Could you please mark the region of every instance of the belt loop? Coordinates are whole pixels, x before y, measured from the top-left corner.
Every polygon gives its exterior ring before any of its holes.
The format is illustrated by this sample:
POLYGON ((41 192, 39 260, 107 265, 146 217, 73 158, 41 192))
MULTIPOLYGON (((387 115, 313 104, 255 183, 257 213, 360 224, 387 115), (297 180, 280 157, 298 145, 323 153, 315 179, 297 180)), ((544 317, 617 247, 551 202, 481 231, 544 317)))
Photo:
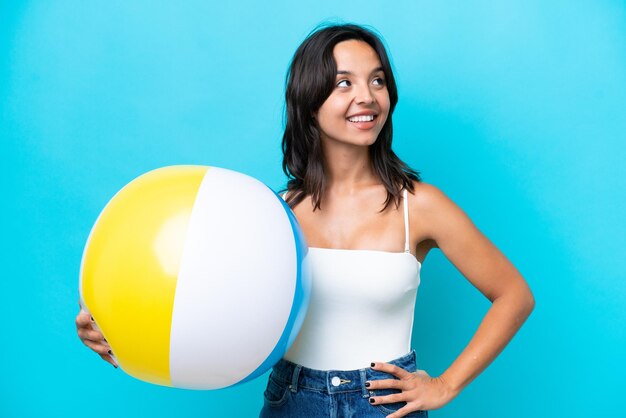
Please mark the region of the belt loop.
POLYGON ((294 393, 296 393, 298 388, 298 381, 300 372, 302 368, 302 366, 298 364, 296 364, 293 371, 291 384, 289 385, 289 389, 294 393))
POLYGON ((367 388, 365 387, 366 377, 366 369, 360 369, 359 371, 361 380, 362 392, 362 396, 365 398, 369 397, 369 392, 367 388))

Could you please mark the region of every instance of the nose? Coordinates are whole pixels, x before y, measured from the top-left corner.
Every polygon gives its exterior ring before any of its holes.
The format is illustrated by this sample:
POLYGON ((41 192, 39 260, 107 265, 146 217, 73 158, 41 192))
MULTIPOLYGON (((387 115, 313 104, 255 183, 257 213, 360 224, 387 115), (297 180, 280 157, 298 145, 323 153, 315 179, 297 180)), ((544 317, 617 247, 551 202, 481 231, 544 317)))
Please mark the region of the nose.
POLYGON ((370 104, 374 102, 374 98, 372 94, 369 87, 366 83, 366 85, 359 87, 355 90, 355 102, 358 104, 370 104))

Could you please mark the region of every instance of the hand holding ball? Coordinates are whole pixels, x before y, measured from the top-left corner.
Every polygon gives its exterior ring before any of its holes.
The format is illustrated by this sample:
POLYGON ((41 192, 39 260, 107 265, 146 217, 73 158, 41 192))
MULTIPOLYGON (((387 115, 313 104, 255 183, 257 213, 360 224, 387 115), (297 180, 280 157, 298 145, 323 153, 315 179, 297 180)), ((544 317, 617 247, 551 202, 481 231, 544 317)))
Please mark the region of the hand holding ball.
POLYGON ((102 211, 91 232, 84 251, 80 279, 81 298, 110 345, 121 368, 134 377, 156 384, 194 389, 217 389, 250 380, 264 373, 283 356, 295 338, 303 321, 308 303, 310 280, 305 260, 307 248, 294 215, 280 197, 259 181, 234 171, 204 166, 173 166, 154 170, 139 177, 120 190, 102 211))

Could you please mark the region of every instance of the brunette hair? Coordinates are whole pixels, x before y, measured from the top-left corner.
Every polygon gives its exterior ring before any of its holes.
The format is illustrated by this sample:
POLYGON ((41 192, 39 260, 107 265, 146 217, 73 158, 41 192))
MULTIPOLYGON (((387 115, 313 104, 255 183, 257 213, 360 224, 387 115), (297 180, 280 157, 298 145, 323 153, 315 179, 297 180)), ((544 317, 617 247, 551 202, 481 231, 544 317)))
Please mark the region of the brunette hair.
POLYGON ((392 114, 398 99, 397 90, 389 59, 382 41, 373 31, 354 24, 323 24, 312 31, 297 49, 289 67, 286 80, 286 122, 282 142, 283 159, 282 168, 288 178, 287 187, 288 194, 287 203, 293 208, 310 194, 315 209, 321 209, 321 202, 326 186, 325 166, 319 130, 314 115, 333 91, 337 72, 333 51, 336 44, 348 40, 359 40, 367 43, 375 50, 381 62, 390 99, 390 108, 388 117, 376 141, 369 148, 370 160, 374 171, 383 183, 387 191, 387 197, 381 212, 385 210, 393 200, 399 206, 403 187, 413 192, 413 180, 420 181, 420 175, 401 160, 391 149, 392 139, 392 114))

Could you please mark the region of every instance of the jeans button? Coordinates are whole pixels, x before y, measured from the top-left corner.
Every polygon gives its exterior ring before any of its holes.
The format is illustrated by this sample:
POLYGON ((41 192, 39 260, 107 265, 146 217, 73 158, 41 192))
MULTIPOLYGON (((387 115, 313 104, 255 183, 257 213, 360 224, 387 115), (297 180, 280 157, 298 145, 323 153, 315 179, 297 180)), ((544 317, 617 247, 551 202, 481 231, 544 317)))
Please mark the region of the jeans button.
POLYGON ((339 377, 336 376, 331 379, 331 384, 336 387, 340 385, 341 381, 339 377))

